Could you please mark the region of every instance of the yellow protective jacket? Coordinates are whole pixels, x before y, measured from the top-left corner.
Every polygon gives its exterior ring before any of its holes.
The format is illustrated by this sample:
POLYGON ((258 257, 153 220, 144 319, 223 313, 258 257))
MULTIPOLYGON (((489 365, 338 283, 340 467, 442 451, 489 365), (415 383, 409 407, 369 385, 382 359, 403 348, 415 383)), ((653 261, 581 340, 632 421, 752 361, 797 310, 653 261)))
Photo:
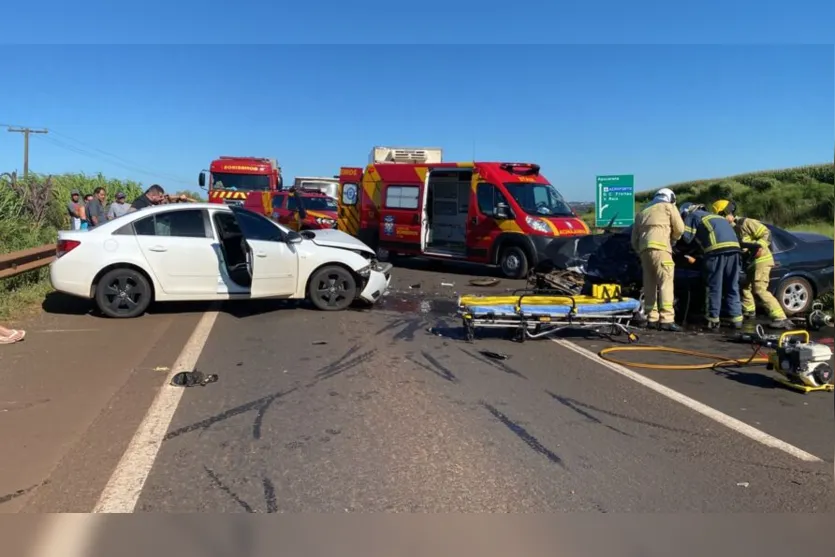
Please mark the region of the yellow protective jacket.
POLYGON ((683 220, 674 204, 665 202, 658 202, 647 207, 636 215, 635 222, 632 229, 631 242, 633 250, 639 254, 649 249, 661 250, 672 254, 672 245, 682 237, 685 227, 683 220))
POLYGON ((769 263, 773 264, 773 257, 770 249, 771 241, 771 237, 769 229, 759 221, 755 219, 747 217, 741 217, 734 220, 734 229, 741 243, 758 244, 762 250, 760 256, 753 260, 754 265, 765 263, 769 263))

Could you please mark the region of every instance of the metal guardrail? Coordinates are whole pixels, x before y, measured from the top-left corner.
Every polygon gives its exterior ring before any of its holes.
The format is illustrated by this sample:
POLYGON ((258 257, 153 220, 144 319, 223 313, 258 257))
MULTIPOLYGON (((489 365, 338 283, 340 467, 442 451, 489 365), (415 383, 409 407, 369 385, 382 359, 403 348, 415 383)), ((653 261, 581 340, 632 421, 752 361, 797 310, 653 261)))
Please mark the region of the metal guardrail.
POLYGON ((56 244, 49 244, 37 247, 5 254, 0 254, 0 279, 4 279, 16 276, 25 272, 41 268, 50 264, 56 258, 56 244))

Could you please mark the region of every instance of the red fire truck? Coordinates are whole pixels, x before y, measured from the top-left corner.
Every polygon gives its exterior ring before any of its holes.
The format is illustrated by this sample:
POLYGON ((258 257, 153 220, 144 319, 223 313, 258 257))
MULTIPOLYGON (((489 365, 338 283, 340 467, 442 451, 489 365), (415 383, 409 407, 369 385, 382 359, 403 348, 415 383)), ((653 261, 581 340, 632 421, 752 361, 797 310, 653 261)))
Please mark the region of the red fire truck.
POLYGON ((294 187, 289 190, 279 192, 272 195, 272 218, 278 222, 293 230, 299 231, 304 230, 332 229, 337 227, 337 203, 335 199, 317 189, 307 189, 294 187))
POLYGON ((201 188, 208 189, 209 202, 236 205, 243 205, 251 193, 256 192, 259 201, 255 205, 261 205, 261 192, 275 192, 280 190, 282 186, 282 177, 281 170, 275 159, 253 157, 221 156, 211 162, 209 169, 201 172, 198 181, 201 188))
POLYGON ((441 149, 383 148, 376 147, 366 168, 344 167, 340 169, 338 228, 363 240, 383 258, 388 254, 416 255, 497 265, 508 278, 520 278, 547 257, 547 245, 556 237, 587 235, 589 228, 541 173, 538 164, 506 162, 442 162, 441 149))

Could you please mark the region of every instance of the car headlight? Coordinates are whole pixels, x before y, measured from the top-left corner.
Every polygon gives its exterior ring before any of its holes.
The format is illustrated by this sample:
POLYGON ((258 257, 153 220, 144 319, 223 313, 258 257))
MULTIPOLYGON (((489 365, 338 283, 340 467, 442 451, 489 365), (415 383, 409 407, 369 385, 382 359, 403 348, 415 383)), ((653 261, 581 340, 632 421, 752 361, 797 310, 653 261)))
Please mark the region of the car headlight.
POLYGON ((526 223, 537 232, 550 233, 551 229, 543 219, 541 219, 529 216, 526 216, 526 223))
POLYGON ((365 278, 369 277, 372 269, 374 265, 366 265, 357 271, 357 274, 362 277, 365 278))
POLYGON ((316 221, 319 225, 333 228, 336 224, 336 220, 329 218, 322 217, 318 217, 317 216, 316 221))

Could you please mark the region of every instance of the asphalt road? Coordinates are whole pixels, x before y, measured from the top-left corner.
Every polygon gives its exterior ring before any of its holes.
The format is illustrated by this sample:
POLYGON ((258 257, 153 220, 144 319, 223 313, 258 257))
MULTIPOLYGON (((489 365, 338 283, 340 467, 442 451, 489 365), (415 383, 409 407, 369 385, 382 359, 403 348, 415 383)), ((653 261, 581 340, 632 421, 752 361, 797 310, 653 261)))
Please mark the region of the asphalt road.
MULTIPOLYGON (((655 374, 657 378, 776 434, 782 433, 828 462, 808 463, 762 445, 606 369, 551 341, 518 344, 496 338, 462 343, 452 300, 465 286, 467 275, 399 269, 393 291, 378 308, 335 315, 282 305, 252 306, 249 314, 220 315, 198 363, 199 371, 219 374, 219 383, 186 391, 138 503, 139 512, 343 512, 348 511, 477 512, 595 511, 600 512, 835 512, 832 478, 832 395, 813 397, 750 386, 711 374, 655 374), (481 350, 505 353, 506 360, 490 359, 481 350)), ((520 286, 506 281, 494 290, 520 286)))
MULTIPOLYGON (((458 320, 452 316, 456 294, 466 291, 498 292, 523 286, 520 281, 507 281, 483 290, 466 284, 483 270, 417 261, 396 269, 393 291, 375 308, 330 315, 292 303, 228 304, 219 315, 195 368, 220 375, 217 384, 186 389, 135 509, 140 512, 245 512, 446 511, 739 512, 835 512, 832 476, 832 394, 801 395, 778 387, 761 368, 750 374, 641 370, 642 374, 825 460, 812 464, 749 439, 549 340, 519 344, 491 337, 463 343, 458 320), (494 360, 480 351, 504 352, 508 359, 494 360)), ((166 374, 206 306, 163 306, 141 319, 117 322, 86 315, 84 304, 48 301, 25 343, 4 348, 0 356, 2 399, 0 434, 18 450, 4 453, 0 467, 2 512, 90 511, 166 374)), ((641 343, 679 346, 743 356, 747 349, 691 332, 682 335, 644 334, 641 343)), ((612 341, 574 336, 571 341, 595 352, 612 341)))

